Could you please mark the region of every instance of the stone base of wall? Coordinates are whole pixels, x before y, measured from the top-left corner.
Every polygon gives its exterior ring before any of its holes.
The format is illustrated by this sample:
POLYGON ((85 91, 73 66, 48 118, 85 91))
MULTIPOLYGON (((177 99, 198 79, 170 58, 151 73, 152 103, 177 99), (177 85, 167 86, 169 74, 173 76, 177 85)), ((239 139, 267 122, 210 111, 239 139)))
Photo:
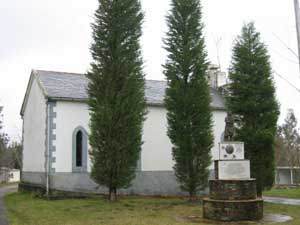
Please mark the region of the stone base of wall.
POLYGON ((242 200, 255 199, 257 198, 256 185, 256 180, 254 179, 251 179, 247 180, 210 180, 209 185, 210 194, 210 198, 216 200, 242 200))
POLYGON ((44 186, 35 184, 21 182, 18 186, 18 190, 21 192, 32 192, 36 193, 41 196, 45 195, 46 191, 46 188, 44 186))
MULTIPOLYGON (((133 181, 131 187, 124 189, 119 189, 118 193, 122 195, 133 195, 156 196, 186 196, 189 194, 182 191, 179 184, 176 179, 174 172, 170 171, 140 171, 142 172, 137 172, 136 177, 133 181)), ((108 192, 107 188, 97 185, 90 177, 90 173, 61 173, 57 172, 50 175, 50 189, 55 190, 69 192, 82 193, 107 194, 108 192)), ((46 180, 45 173, 33 172, 22 172, 22 183, 29 184, 41 186, 45 186, 46 180)), ((203 192, 199 192, 199 194, 203 194, 203 192)), ((205 193, 207 193, 207 189, 205 193)))
POLYGON ((247 200, 236 200, 232 201, 224 200, 216 200, 205 198, 203 201, 203 217, 207 219, 223 221, 248 221, 259 220, 263 218, 263 199, 247 200))
POLYGON ((40 197, 44 197, 48 199, 53 200, 69 198, 85 198, 89 196, 90 195, 86 193, 76 192, 64 191, 52 189, 50 189, 48 195, 46 195, 46 187, 41 185, 34 184, 21 182, 18 187, 19 191, 22 192, 28 192, 33 193, 37 196, 40 197))

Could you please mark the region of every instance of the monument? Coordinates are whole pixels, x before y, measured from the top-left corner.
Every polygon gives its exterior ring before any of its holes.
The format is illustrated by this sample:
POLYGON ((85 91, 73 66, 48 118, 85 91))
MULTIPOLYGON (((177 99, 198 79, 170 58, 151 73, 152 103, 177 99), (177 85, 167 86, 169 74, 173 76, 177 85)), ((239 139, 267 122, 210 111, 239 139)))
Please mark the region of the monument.
POLYGON ((226 120, 225 137, 225 141, 219 144, 219 160, 215 160, 215 178, 209 181, 209 197, 203 199, 203 217, 207 219, 226 221, 241 221, 260 220, 263 216, 263 200, 258 198, 257 199, 256 180, 250 178, 250 161, 244 159, 244 143, 240 142, 231 142, 234 135, 233 123, 233 119, 230 113, 226 120))

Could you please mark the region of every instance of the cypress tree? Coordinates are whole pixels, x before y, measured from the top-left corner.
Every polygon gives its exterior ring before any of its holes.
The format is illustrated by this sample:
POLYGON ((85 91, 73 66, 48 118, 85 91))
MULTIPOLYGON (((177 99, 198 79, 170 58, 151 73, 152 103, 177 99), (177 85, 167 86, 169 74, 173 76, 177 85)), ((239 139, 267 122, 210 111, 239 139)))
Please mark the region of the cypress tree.
POLYGON ((242 141, 245 143, 245 150, 246 158, 251 160, 251 176, 257 179, 257 192, 260 197, 263 190, 271 187, 274 181, 275 161, 274 153, 276 132, 276 126, 279 114, 279 107, 275 95, 275 89, 271 69, 270 59, 268 53, 267 48, 261 40, 259 31, 257 32, 253 23, 248 23, 242 29, 242 34, 237 39, 233 49, 233 53, 230 71, 230 78, 231 82, 228 89, 229 93, 227 100, 228 108, 236 117, 236 135, 235 140, 242 141))
POLYGON ((109 199, 112 201, 116 200, 117 194, 117 189, 128 187, 134 178, 142 144, 142 131, 143 123, 146 111, 146 103, 144 91, 145 85, 145 79, 142 70, 143 60, 142 62, 141 51, 139 40, 142 34, 141 28, 143 19, 140 2, 137 0, 99 0, 99 7, 95 14, 95 21, 92 26, 93 30, 93 42, 91 48, 91 52, 93 59, 90 70, 87 75, 89 79, 88 94, 89 94, 90 126, 90 135, 89 139, 92 149, 90 153, 92 160, 92 167, 91 176, 95 182, 108 188, 109 192, 109 199))
POLYGON ((168 54, 164 72, 168 83, 165 100, 167 112, 168 128, 168 134, 173 146, 172 151, 175 162, 174 171, 183 191, 189 192, 190 200, 194 200, 198 191, 203 189, 207 186, 209 173, 208 168, 211 163, 211 156, 210 151, 213 144, 212 125, 212 110, 210 104, 211 100, 209 87, 206 78, 207 64, 205 47, 203 33, 203 25, 201 22, 201 9, 199 0, 172 0, 172 9, 167 17, 168 29, 167 36, 165 43, 168 54))

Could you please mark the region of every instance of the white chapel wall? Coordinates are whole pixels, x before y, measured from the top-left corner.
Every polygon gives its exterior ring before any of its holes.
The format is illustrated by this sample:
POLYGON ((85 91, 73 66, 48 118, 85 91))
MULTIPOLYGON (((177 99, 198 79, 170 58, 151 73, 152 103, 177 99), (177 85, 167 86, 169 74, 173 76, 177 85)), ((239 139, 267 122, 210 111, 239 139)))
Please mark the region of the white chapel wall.
MULTIPOLYGON (((54 154, 56 161, 53 166, 57 172, 72 172, 72 153, 73 149, 72 142, 72 135, 74 130, 79 126, 84 128, 89 134, 89 116, 88 107, 86 103, 58 101, 55 108, 55 112, 57 113, 57 117, 55 118, 56 128, 54 132, 56 135, 56 142, 55 140, 56 151, 54 154)), ((164 107, 149 107, 147 118, 144 125, 144 131, 143 140, 144 142, 142 154, 142 170, 147 171, 168 170, 172 170, 173 162, 171 152, 171 145, 169 139, 166 134, 167 129, 166 126, 167 125, 165 111, 164 107)), ((88 171, 91 172, 91 162, 88 156, 88 171)))
POLYGON ((144 142, 142 154, 142 160, 141 162, 143 171, 168 171, 172 170, 174 163, 172 159, 171 147, 171 143, 167 135, 167 128, 166 109, 163 107, 149 107, 148 110, 147 118, 144 124, 143 139, 144 142))
POLYGON ((24 127, 23 140, 23 172, 45 172, 45 159, 46 129, 46 100, 43 94, 41 89, 38 84, 36 78, 33 78, 32 85, 29 94, 28 99, 23 118, 24 127))
MULTIPOLYGON (((74 130, 78 127, 83 127, 89 134, 89 128, 88 124, 89 122, 89 118, 88 105, 85 103, 75 102, 57 101, 55 109, 57 113, 57 117, 55 118, 56 128, 55 132, 56 136, 55 147, 56 145, 56 152, 53 154, 56 158, 56 162, 52 164, 54 169, 55 167, 56 172, 72 172, 72 154, 73 149, 72 142, 72 135, 74 130)), ((88 171, 90 171, 90 160, 88 156, 88 171)))
MULTIPOLYGON (((141 161, 142 171, 171 171, 175 162, 172 160, 171 143, 167 135, 167 128, 166 109, 163 107, 157 107, 149 106, 148 111, 147 118, 144 124, 143 137, 144 144, 142 148, 141 161)), ((89 134, 89 116, 88 107, 86 103, 58 101, 55 110, 57 113, 57 118, 55 119, 56 125, 56 139, 55 143, 56 147, 56 151, 54 154, 56 161, 53 165, 57 172, 72 172, 72 137, 73 131, 79 126, 83 127, 89 134)), ((226 113, 223 111, 214 111, 213 116, 214 124, 213 128, 214 136, 214 146, 212 150, 212 155, 215 160, 218 156, 218 144, 224 131, 226 113)), ((88 171, 90 172, 91 163, 88 156, 88 171)))
MULTIPOLYGON (((143 137, 144 141, 142 156, 142 171, 171 171, 173 167, 174 163, 172 156, 172 146, 168 136, 167 135, 167 128, 166 109, 163 107, 149 107, 148 112, 147 119, 144 125, 144 133, 143 137)), ((214 160, 218 159, 219 145, 223 133, 225 128, 225 119, 227 115, 225 111, 213 111, 213 123, 214 145, 212 149, 212 159, 214 160)))

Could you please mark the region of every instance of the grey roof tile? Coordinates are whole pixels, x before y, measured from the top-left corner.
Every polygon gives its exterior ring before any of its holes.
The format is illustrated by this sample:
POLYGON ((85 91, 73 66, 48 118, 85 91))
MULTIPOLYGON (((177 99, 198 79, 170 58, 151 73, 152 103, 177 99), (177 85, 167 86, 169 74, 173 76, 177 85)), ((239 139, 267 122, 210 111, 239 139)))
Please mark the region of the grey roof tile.
MULTIPOLYGON (((86 76, 82 74, 70 73, 58 72, 50 71, 36 70, 35 73, 44 89, 47 94, 47 97, 55 99, 60 99, 87 100, 88 96, 87 92, 88 80, 86 76)), ((146 80, 146 89, 145 91, 148 104, 155 105, 164 105, 164 99, 165 91, 167 83, 164 81, 150 80, 146 80)), ((224 100, 218 91, 212 88, 211 87, 212 105, 213 108, 221 109, 225 108, 224 104, 224 100)))

